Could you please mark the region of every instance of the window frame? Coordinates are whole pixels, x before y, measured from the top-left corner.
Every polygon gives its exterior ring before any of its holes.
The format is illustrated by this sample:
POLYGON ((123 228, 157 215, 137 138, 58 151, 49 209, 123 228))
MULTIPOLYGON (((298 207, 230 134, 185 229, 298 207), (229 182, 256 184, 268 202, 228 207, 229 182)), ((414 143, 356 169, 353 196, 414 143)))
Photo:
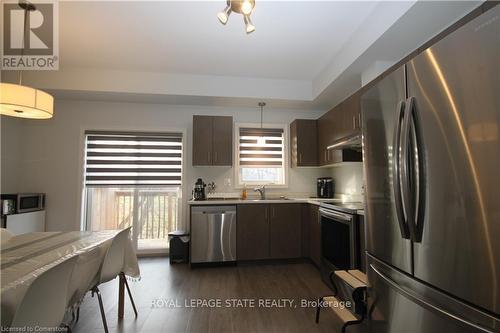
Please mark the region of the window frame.
POLYGON ((240 171, 241 167, 239 159, 240 151, 239 137, 240 135, 240 128, 259 128, 261 127, 260 123, 235 123, 234 126, 234 162, 234 189, 241 189, 247 186, 260 186, 264 185, 268 188, 289 188, 289 130, 287 124, 277 123, 263 123, 262 128, 278 128, 283 129, 283 180, 284 184, 274 184, 267 182, 258 182, 246 183, 241 181, 240 176, 240 171))

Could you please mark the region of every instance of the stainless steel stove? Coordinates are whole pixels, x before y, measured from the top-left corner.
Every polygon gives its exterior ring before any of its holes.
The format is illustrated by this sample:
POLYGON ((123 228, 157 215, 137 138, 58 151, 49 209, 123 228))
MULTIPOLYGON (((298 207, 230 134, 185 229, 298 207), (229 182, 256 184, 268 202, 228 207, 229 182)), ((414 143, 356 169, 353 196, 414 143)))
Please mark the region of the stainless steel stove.
POLYGON ((356 214, 358 210, 363 210, 364 208, 364 204, 360 202, 321 202, 320 207, 328 209, 332 209, 338 211, 344 212, 350 214, 356 214))
POLYGON ((322 202, 319 208, 321 225, 321 269, 322 277, 325 283, 335 290, 332 279, 332 273, 336 270, 362 269, 361 255, 362 256, 360 233, 357 212, 365 208, 361 202, 337 202, 322 202))

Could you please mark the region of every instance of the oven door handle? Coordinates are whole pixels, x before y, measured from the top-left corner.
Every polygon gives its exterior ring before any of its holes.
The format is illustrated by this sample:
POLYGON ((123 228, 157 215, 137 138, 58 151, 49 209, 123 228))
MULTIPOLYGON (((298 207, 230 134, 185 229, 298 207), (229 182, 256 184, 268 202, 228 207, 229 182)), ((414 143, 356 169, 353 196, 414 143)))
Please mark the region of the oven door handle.
POLYGON ((352 217, 351 215, 335 211, 329 210, 323 208, 319 208, 320 215, 323 216, 330 218, 339 220, 344 221, 352 221, 352 217))

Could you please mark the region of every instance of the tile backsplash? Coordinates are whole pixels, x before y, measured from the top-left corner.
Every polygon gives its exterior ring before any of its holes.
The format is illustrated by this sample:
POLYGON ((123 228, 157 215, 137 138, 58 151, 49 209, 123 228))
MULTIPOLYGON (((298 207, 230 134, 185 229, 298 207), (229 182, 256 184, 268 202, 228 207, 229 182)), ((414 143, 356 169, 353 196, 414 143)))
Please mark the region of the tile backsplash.
POLYGON ((335 187, 335 195, 347 195, 362 200, 363 196, 363 187, 364 183, 363 178, 363 167, 362 163, 348 163, 337 166, 330 168, 330 176, 334 179, 335 187))
MULTIPOLYGON (((293 197, 308 197, 316 195, 316 179, 319 177, 333 177, 335 185, 335 197, 347 196, 355 200, 362 200, 363 192, 363 169, 361 163, 347 163, 349 164, 335 166, 330 168, 289 168, 289 186, 286 188, 267 188, 266 193, 273 198, 282 195, 293 197)), ((241 193, 241 188, 235 187, 234 174, 234 169, 231 167, 193 167, 192 179, 189 179, 188 185, 191 189, 197 178, 202 178, 205 183, 216 182, 216 187, 215 192, 222 193, 241 193)), ((253 188, 249 187, 248 192, 249 197, 258 196, 258 193, 253 193, 253 188)))
MULTIPOLYGON (((289 168, 289 183, 287 188, 270 188, 266 189, 266 193, 270 196, 277 196, 284 195, 298 197, 298 196, 305 197, 314 196, 316 192, 316 179, 319 177, 325 177, 330 176, 331 170, 322 168, 289 168)), ((192 187, 197 178, 202 178, 205 183, 216 182, 216 192, 236 192, 241 193, 241 188, 235 187, 234 170, 232 167, 193 167, 192 179, 189 179, 188 186, 192 187)), ((248 187, 248 194, 250 198, 254 195, 252 187, 248 187)), ((254 196, 258 196, 257 192, 254 196)))

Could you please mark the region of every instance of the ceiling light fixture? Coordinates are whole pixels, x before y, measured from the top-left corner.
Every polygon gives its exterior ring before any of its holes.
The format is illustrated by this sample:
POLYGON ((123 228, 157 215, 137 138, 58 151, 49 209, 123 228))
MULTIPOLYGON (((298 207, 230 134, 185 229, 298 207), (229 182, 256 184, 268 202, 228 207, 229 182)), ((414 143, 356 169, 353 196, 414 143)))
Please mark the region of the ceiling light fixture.
POLYGON ((255 27, 252 23, 250 17, 255 7, 255 0, 227 0, 227 5, 225 9, 217 14, 217 16, 220 22, 225 25, 228 21, 231 12, 235 12, 243 15, 246 28, 246 33, 248 34, 255 31, 255 27))
MULTIPOLYGON (((53 97, 49 94, 43 91, 22 85, 22 70, 20 70, 19 77, 19 84, 0 83, 0 114, 15 117, 35 119, 45 119, 52 118, 53 114, 53 97)), ((24 55, 25 43, 27 39, 27 19, 30 11, 36 10, 35 6, 29 2, 23 1, 18 4, 25 11, 24 18, 23 47, 21 51, 21 59, 24 55)))
POLYGON ((231 6, 228 4, 225 9, 217 14, 217 16, 220 22, 225 25, 227 23, 230 13, 231 15, 232 9, 231 11, 231 6))
POLYGON ((255 26, 252 23, 249 15, 245 15, 244 17, 244 21, 246 26, 246 32, 247 34, 253 32, 255 30, 255 26))

